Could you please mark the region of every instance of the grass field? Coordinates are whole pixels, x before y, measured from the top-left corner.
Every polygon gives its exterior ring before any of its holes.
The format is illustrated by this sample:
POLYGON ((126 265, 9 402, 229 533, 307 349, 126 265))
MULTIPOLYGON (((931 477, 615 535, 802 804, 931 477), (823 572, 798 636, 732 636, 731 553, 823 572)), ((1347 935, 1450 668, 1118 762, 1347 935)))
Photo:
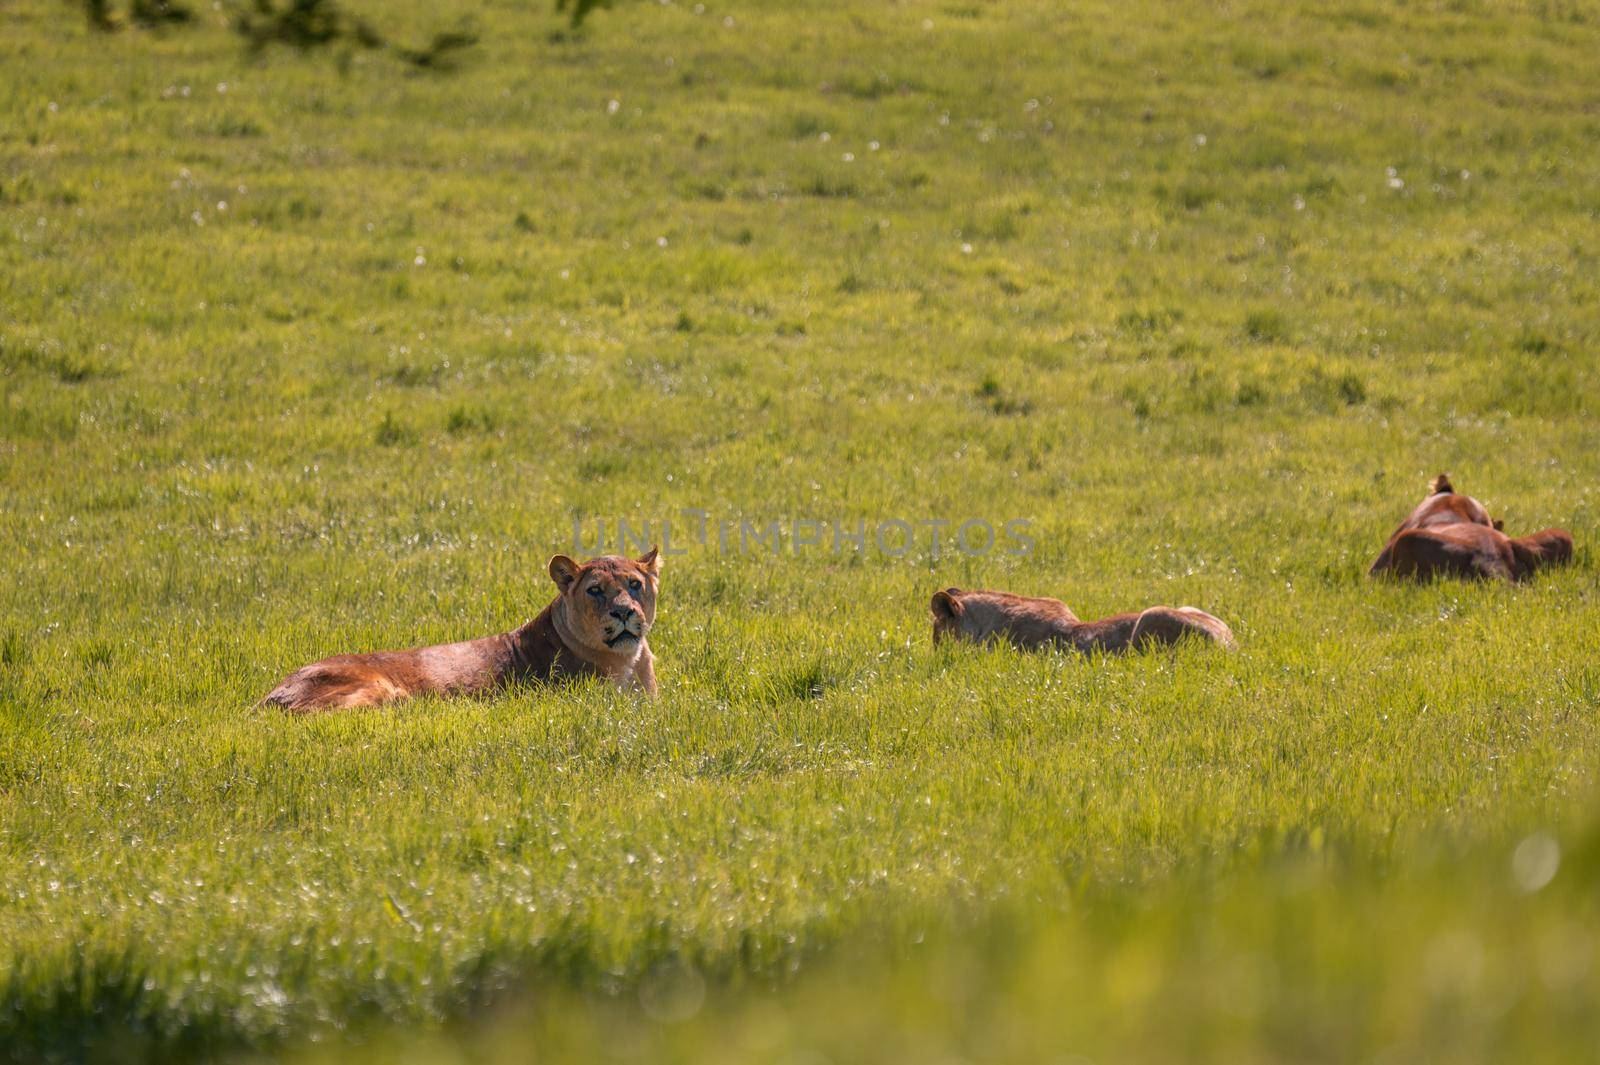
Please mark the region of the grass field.
POLYGON ((470 13, 482 35, 454 72, 421 72, 382 52, 244 53, 221 8, 173 30, 97 33, 57 0, 0 3, 0 941, 0 1051, 15 1060, 168 1060, 234 1053, 391 1057, 424 1030, 440 1060, 1021 1061, 1571 1061, 1600 1056, 1599 595, 1591 546, 1600 532, 1600 6, 1585 2, 1321 3, 621 3, 574 33, 544 4, 360 6, 384 35, 412 43, 470 13), (474 637, 520 625, 553 595, 544 562, 598 522, 666 522, 695 507, 719 522, 1028 521, 1033 551, 751 549, 684 543, 663 567, 656 703, 585 685, 296 720, 250 707, 288 669, 331 653, 474 637), (1086 617, 1158 603, 1201 605, 1232 624, 1242 647, 1104 660, 929 646, 928 595, 947 583, 1061 596, 1086 617), (1579 542, 1577 565, 1524 586, 1372 586, 1362 570, 1441 468, 1517 532, 1562 524, 1579 542))

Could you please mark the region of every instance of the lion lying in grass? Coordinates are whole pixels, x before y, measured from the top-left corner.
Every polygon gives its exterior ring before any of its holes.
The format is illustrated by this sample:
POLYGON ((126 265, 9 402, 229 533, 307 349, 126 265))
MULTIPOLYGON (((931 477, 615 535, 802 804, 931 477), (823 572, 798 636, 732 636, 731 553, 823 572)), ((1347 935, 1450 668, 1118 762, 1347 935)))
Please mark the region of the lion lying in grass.
POLYGON ((606 676, 620 689, 639 689, 654 697, 657 688, 647 634, 654 621, 660 562, 657 548, 637 560, 614 556, 599 557, 580 565, 563 554, 552 558, 547 568, 559 595, 536 618, 513 631, 479 639, 402 651, 344 655, 325 659, 292 672, 260 702, 294 712, 302 712, 372 706, 425 694, 445 696, 482 693, 518 680, 550 680, 571 676, 606 676))
POLYGON ((1490 518, 1484 506, 1473 498, 1455 493, 1447 475, 1440 473, 1430 484, 1430 493, 1398 527, 1369 569, 1368 575, 1423 580, 1446 576, 1480 579, 1526 580, 1542 567, 1570 562, 1573 546, 1571 535, 1563 529, 1550 528, 1519 539, 1505 536, 1502 522, 1490 518))
POLYGON ((1175 644, 1189 636, 1230 648, 1237 646, 1231 629, 1217 617, 1192 607, 1153 606, 1137 613, 1120 614, 1095 621, 1082 621, 1062 602, 1052 598, 1026 597, 1004 592, 947 588, 932 595, 933 642, 952 639, 978 643, 1001 640, 1024 650, 1055 647, 1087 653, 1118 653, 1175 644))
POLYGON ((1390 543, 1381 570, 1375 562, 1373 574, 1421 580, 1447 576, 1474 579, 1503 579, 1523 582, 1544 566, 1567 563, 1572 557, 1572 538, 1564 529, 1550 528, 1523 538, 1510 538, 1497 528, 1463 522, 1434 528, 1407 530, 1390 543))

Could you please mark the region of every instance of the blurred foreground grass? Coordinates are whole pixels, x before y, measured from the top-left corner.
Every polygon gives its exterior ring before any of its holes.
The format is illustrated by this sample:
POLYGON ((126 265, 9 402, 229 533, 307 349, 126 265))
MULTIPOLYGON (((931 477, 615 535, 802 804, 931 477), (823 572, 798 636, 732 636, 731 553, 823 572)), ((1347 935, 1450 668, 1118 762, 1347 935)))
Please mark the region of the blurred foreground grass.
POLYGON ((1405 873, 1381 873, 1315 839, 1279 840, 1249 870, 1217 880, 1183 877, 1134 898, 1117 891, 1087 891, 1066 910, 1012 908, 971 927, 904 925, 889 953, 877 937, 848 945, 789 985, 733 991, 679 960, 659 963, 639 977, 576 994, 560 985, 538 986, 463 1027, 423 1040, 412 1034, 301 1051, 296 1062, 385 1061, 487 1065, 534 1061, 605 1061, 827 1063, 967 1062, 1274 1063, 1307 1062, 1577 1062, 1600 1054, 1600 892, 1600 837, 1591 821, 1562 839, 1536 830, 1509 847, 1419 852, 1405 873))

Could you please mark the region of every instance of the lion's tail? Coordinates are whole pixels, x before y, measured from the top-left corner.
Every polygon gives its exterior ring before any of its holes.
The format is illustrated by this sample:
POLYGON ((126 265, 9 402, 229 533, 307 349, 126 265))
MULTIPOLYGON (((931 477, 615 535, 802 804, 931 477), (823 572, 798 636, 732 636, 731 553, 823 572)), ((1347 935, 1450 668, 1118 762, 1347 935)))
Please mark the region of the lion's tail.
POLYGON ((1432 479, 1429 486, 1431 494, 1446 494, 1453 493, 1454 489, 1448 476, 1446 473, 1441 472, 1432 479))

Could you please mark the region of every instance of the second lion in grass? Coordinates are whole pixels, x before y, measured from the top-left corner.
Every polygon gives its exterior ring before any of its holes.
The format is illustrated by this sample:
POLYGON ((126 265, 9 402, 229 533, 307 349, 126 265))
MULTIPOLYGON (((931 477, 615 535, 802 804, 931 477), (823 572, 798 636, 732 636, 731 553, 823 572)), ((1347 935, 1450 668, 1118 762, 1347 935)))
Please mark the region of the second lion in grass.
POLYGON ((1193 607, 1154 606, 1138 612, 1120 614, 1094 621, 1081 621, 1064 602, 1050 598, 1021 596, 1006 592, 982 590, 965 591, 951 587, 934 593, 931 603, 934 643, 949 639, 979 643, 1001 641, 1023 649, 1060 648, 1083 652, 1121 653, 1175 644, 1189 637, 1232 649, 1237 645, 1230 627, 1217 617, 1193 607))

